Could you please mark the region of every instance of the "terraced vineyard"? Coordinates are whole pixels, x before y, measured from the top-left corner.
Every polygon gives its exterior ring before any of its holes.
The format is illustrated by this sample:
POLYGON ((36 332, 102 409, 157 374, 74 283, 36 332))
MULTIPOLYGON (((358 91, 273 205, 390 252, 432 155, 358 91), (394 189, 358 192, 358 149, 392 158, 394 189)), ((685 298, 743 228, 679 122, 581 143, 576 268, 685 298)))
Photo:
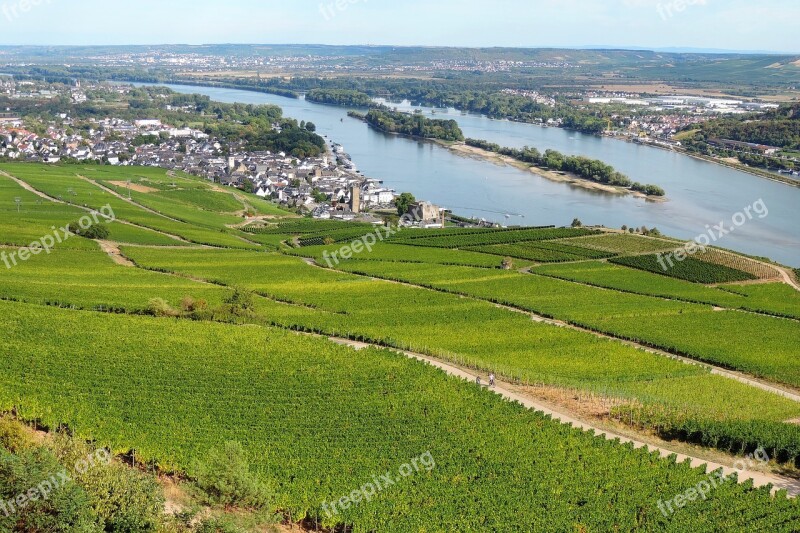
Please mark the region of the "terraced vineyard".
POLYGON ((800 386, 800 368, 797 364, 794 346, 800 342, 800 329, 795 321, 732 311, 716 311, 709 306, 625 293, 610 293, 606 290, 545 277, 514 272, 494 272, 466 267, 433 265, 377 264, 365 261, 344 262, 342 268, 367 275, 407 282, 514 306, 628 340, 663 349, 674 353, 740 370, 794 386, 800 386))
POLYGON ((715 263, 700 260, 693 257, 687 257, 680 261, 675 258, 667 258, 656 255, 638 255, 640 256, 623 257, 610 260, 615 263, 650 272, 693 282, 706 284, 725 283, 758 279, 755 275, 726 266, 715 263))
MULTIPOLYGON (((296 218, 267 218, 241 231, 228 227, 242 209, 256 209, 256 198, 216 190, 205 182, 155 169, 66 166, 0 165, 3 169, 69 205, 43 199, 0 175, 0 233, 10 252, 87 213, 80 206, 112 205, 118 220, 107 225, 111 242, 99 244, 79 236, 0 272, 0 409, 51 428, 66 425, 77 435, 150 466, 192 478, 212 451, 229 442, 241 442, 254 464, 254 475, 276 489, 269 509, 292 521, 343 531, 638 531, 799 530, 799 501, 729 481, 672 515, 663 515, 658 506, 709 478, 707 473, 563 425, 394 352, 373 348, 357 351, 300 332, 329 335, 423 353, 473 372, 491 372, 524 391, 536 389, 591 409, 594 423, 642 431, 739 455, 763 447, 775 462, 800 465, 800 401, 774 393, 771 382, 799 388, 800 292, 783 283, 708 286, 602 260, 647 261, 667 240, 568 228, 404 230, 345 259, 341 249, 374 226, 296 218), (379 475, 428 452, 436 465, 385 489, 374 498, 327 516, 324 507, 379 475), (746 374, 744 383, 593 332, 732 368, 746 374), (515 269, 530 267, 530 261, 570 261, 566 264, 533 266, 530 273, 499 269, 505 256, 516 257, 515 269), (109 192, 127 193, 128 180, 137 186, 132 203, 109 192), (752 385, 749 374, 767 380, 766 390, 752 385), (561 320, 556 326, 530 313, 561 320), (307 246, 289 248, 295 238, 307 246)), ((711 255, 686 267, 696 280, 763 276, 752 259, 711 255)), ((263 212, 282 213, 264 202, 263 212)))
POLYGON ((533 269, 535 273, 612 289, 646 295, 658 296, 691 302, 704 303, 734 309, 743 309, 781 316, 800 318, 800 293, 787 284, 776 283, 749 285, 727 285, 713 288, 702 285, 605 262, 585 261, 568 265, 538 266, 533 269))
POLYGON ((406 244, 420 246, 450 248, 467 248, 481 246, 531 241, 542 241, 567 238, 598 233, 594 230, 566 228, 544 228, 530 229, 522 228, 513 230, 483 232, 475 234, 454 234, 424 238, 416 238, 410 239, 398 238, 396 242, 400 244, 406 244))
POLYGON ((281 221, 273 224, 258 226, 247 226, 242 230, 248 233, 259 234, 298 235, 328 231, 347 229, 352 229, 352 226, 346 222, 335 220, 316 220, 305 218, 281 221))
POLYGON ((611 233, 582 237, 566 240, 564 242, 572 245, 595 249, 615 253, 642 253, 664 251, 669 251, 681 246, 684 243, 626 233, 611 233))
POLYGON ((505 256, 539 262, 562 262, 586 259, 599 259, 613 256, 615 254, 589 248, 584 248, 561 243, 536 241, 532 242, 520 242, 513 244, 496 245, 465 248, 467 250, 505 256))
POLYGON ((775 268, 770 266, 748 258, 727 252, 711 249, 705 251, 697 254, 694 257, 701 261, 748 273, 753 277, 757 279, 769 280, 779 278, 779 275, 775 268))
POLYGON ((255 459, 258 473, 278 488, 277 508, 296 518, 308 517, 326 527, 346 523, 358 531, 435 529, 458 530, 570 530, 577 524, 591 529, 673 531, 753 527, 752 513, 786 531, 800 527, 798 501, 771 497, 767 491, 727 482, 683 512, 667 519, 658 508, 658 501, 682 492, 706 478, 706 474, 561 425, 398 355, 372 350, 357 353, 325 341, 267 329, 95 314, 0 303, 0 324, 7 333, 0 363, 0 409, 17 408, 21 415, 51 424, 68 423, 79 436, 96 439, 120 453, 135 449, 141 462, 157 461, 166 470, 192 464, 224 440, 242 441, 255 459), (397 482, 371 499, 327 518, 322 503, 336 501, 382 472, 397 472, 401 464, 428 453, 431 467, 397 482), (119 343, 117 339, 138 337, 139 343, 119 343), (130 372, 130 361, 137 361, 137 372, 130 372))
POLYGON ((178 236, 186 240, 207 245, 254 249, 258 246, 232 234, 228 229, 213 224, 205 225, 184 222, 174 217, 181 213, 171 213, 169 217, 144 210, 136 205, 105 191, 96 185, 79 177, 78 172, 90 173, 92 169, 63 167, 47 167, 18 164, 2 164, 0 170, 11 174, 50 196, 75 205, 86 206, 97 209, 109 204, 117 218, 151 229, 171 235, 178 236))
MULTIPOLYGON (((396 244, 389 242, 379 242, 370 248, 365 247, 353 253, 351 259, 413 263, 431 263, 472 266, 490 268, 497 268, 503 261, 499 258, 490 254, 440 248, 428 248, 396 244)), ((324 246, 308 246, 297 249, 286 249, 286 254, 313 258, 320 264, 325 265, 329 259, 334 267, 340 262, 349 260, 342 257, 340 251, 342 244, 335 244, 324 246)), ((529 263, 522 261, 517 266, 523 266, 529 263)))

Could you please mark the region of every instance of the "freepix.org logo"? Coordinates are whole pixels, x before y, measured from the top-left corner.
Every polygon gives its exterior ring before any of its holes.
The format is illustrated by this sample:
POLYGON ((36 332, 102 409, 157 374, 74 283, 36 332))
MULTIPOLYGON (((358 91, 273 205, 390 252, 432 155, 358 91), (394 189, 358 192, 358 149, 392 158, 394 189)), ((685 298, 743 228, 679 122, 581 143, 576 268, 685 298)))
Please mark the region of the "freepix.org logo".
MULTIPOLYGON (((52 233, 44 236, 27 246, 10 253, 3 251, 0 255, 0 259, 7 269, 11 269, 20 262, 24 262, 35 256, 45 252, 48 256, 55 246, 64 242, 75 235, 71 230, 69 225, 59 228, 51 226, 52 233)), ((80 218, 77 224, 80 229, 75 231, 86 230, 95 225, 99 224, 101 219, 108 223, 116 221, 114 211, 109 203, 98 211, 92 211, 80 218)))
POLYGON ((19 18, 25 15, 34 9, 44 5, 50 5, 53 0, 19 0, 16 2, 6 2, 0 7, 0 11, 9 22, 13 22, 19 18))

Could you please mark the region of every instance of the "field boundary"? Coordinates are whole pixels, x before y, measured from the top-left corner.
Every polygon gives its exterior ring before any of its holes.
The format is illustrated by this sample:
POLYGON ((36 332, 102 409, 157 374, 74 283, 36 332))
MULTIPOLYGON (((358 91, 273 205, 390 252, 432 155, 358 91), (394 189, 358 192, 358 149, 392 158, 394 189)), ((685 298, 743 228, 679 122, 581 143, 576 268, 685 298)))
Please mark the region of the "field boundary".
MULTIPOLYGON (((591 334, 597 337, 619 342, 646 352, 677 360, 683 363, 702 367, 707 369, 713 374, 728 378, 773 393, 791 400, 800 403, 800 392, 783 385, 766 381, 759 378, 704 361, 683 356, 643 344, 628 340, 568 322, 543 315, 521 307, 489 300, 465 293, 389 279, 357 272, 325 268, 309 258, 303 258, 307 264, 326 270, 372 278, 426 290, 465 297, 477 301, 485 302, 506 310, 527 315, 534 321, 559 327, 563 327, 591 334)), ((736 310, 735 312, 749 312, 736 310)))
MULTIPOLYGON (((743 470, 739 471, 725 465, 691 456, 674 452, 665 448, 646 443, 590 424, 504 387, 503 382, 498 381, 495 387, 488 387, 491 391, 512 402, 516 402, 529 409, 545 414, 554 420, 611 441, 618 441, 619 445, 632 444, 634 449, 645 448, 651 452, 657 452, 662 459, 674 455, 678 463, 689 461, 690 466, 694 468, 705 468, 706 474, 720 469, 727 476, 738 472, 738 483, 745 483, 751 479, 754 487, 772 486, 772 494, 783 488, 792 498, 800 495, 800 481, 759 472, 743 470)), ((448 374, 474 383, 479 376, 485 380, 486 376, 470 372, 423 354, 337 337, 331 337, 323 335, 309 334, 314 336, 327 338, 333 342, 359 350, 370 347, 389 350, 428 364, 437 368, 448 374)))

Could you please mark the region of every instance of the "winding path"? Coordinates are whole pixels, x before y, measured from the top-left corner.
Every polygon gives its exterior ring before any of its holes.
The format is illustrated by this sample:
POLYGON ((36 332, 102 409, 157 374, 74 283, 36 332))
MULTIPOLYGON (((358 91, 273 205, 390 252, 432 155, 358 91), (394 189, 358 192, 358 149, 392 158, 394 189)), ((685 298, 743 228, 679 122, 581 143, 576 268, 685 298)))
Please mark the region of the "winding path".
MULTIPOLYGON (((68 205, 89 212, 93 212, 92 208, 82 206, 65 202, 49 195, 35 188, 26 182, 18 178, 3 171, 0 171, 0 176, 7 177, 24 189, 42 198, 54 203, 68 205)), ((194 244, 176 235, 171 234, 158 230, 139 225, 126 220, 119 219, 115 219, 115 222, 142 229, 154 232, 183 243, 194 244)), ((103 188, 96 183, 86 178, 80 177, 99 187, 103 188)), ((111 193, 118 196, 114 191, 108 190, 111 193)), ((137 204, 133 204, 138 207, 142 207, 137 204)), ((122 199, 127 201, 127 199, 120 197, 122 199)))
POLYGON ((615 341, 656 355, 667 357, 689 364, 703 367, 707 369, 713 374, 735 380, 762 390, 776 394, 796 402, 800 403, 800 393, 791 389, 764 381, 740 372, 726 369, 712 364, 682 356, 634 342, 558 320, 549 318, 523 308, 493 302, 472 295, 419 285, 411 283, 368 276, 354 272, 326 268, 310 258, 302 258, 306 263, 317 268, 367 277, 404 285, 410 287, 459 296, 491 304, 498 308, 527 315, 534 321, 560 327, 567 328, 591 334, 597 337, 615 341))
MULTIPOLYGON (((498 381, 490 390, 508 400, 517 402, 530 409, 549 415, 552 419, 585 431, 593 431, 595 435, 612 441, 617 440, 621 443, 631 443, 635 449, 645 448, 665 458, 675 454, 678 462, 689 461, 690 465, 695 468, 706 466, 706 472, 710 473, 719 469, 727 476, 738 472, 738 481, 742 483, 751 478, 755 487, 760 487, 772 484, 773 492, 784 488, 791 497, 800 496, 800 481, 761 472, 743 469, 739 470, 714 462, 674 452, 670 450, 630 438, 593 425, 508 389, 503 382, 498 381)), ((485 380, 486 376, 473 373, 422 354, 379 346, 337 337, 326 337, 333 342, 352 347, 358 350, 370 347, 390 350, 431 365, 451 375, 474 383, 479 376, 485 380)))

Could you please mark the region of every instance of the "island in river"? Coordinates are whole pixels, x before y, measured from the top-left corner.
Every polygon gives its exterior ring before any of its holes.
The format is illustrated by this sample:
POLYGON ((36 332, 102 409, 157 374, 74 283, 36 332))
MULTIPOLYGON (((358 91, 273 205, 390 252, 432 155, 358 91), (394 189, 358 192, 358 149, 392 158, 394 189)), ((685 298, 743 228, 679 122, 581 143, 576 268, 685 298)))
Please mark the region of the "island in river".
POLYGON ((349 111, 348 116, 365 122, 373 128, 386 134, 399 135, 419 140, 431 141, 449 149, 458 155, 483 159, 497 164, 508 165, 533 173, 552 181, 571 184, 585 189, 620 195, 631 195, 653 201, 665 201, 663 189, 657 186, 632 183, 630 179, 602 161, 579 157, 567 156, 555 151, 546 151, 544 157, 535 149, 526 152, 502 147, 484 141, 469 139, 464 142, 463 134, 455 121, 436 120, 425 117, 420 113, 411 114, 396 111, 383 107, 371 109, 366 115, 355 111, 349 111), (560 170, 563 161, 577 161, 576 170, 560 170), (558 166, 549 165, 551 156, 559 159, 558 166), (535 154, 532 162, 524 156, 535 154))
POLYGON ((642 192, 632 190, 626 187, 601 183, 582 177, 570 172, 556 171, 517 160, 511 157, 463 143, 451 143, 440 141, 435 141, 440 145, 447 148, 454 153, 461 156, 485 160, 500 165, 509 165, 532 173, 554 182, 565 183, 590 190, 621 195, 628 195, 654 202, 667 202, 666 196, 648 195, 642 192))

